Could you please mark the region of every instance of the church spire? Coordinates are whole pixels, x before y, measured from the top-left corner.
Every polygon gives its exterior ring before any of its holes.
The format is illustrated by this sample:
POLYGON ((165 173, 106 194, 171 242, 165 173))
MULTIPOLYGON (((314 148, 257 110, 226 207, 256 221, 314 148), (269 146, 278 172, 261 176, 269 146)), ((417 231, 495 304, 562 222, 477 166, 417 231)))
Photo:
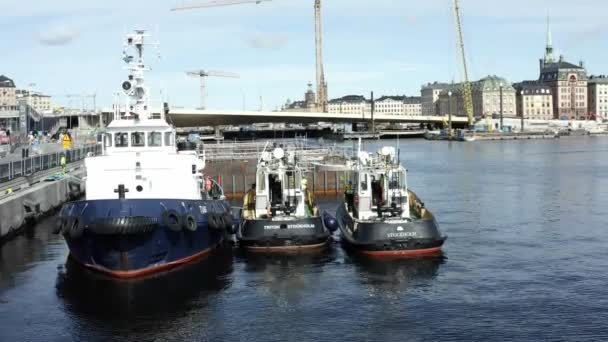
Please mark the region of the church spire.
POLYGON ((552 35, 550 25, 550 18, 548 14, 547 15, 547 42, 545 54, 545 63, 553 63, 554 61, 553 52, 552 39, 552 35))

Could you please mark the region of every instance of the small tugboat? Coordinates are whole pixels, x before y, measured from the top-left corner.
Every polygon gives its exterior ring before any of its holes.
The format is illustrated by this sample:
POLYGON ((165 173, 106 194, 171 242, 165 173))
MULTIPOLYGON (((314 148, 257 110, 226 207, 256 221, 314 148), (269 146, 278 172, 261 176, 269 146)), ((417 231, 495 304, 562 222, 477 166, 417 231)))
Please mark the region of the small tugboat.
POLYGON ((394 147, 385 146, 374 157, 363 151, 358 152, 358 160, 354 168, 354 182, 350 181, 345 194, 345 201, 338 206, 336 214, 337 223, 341 231, 342 241, 345 246, 367 255, 392 257, 439 254, 446 237, 441 235, 433 214, 424 207, 424 203, 407 187, 406 170, 397 160, 394 147))
POLYGON ((195 151, 177 151, 175 129, 167 124, 164 111, 153 112, 149 104, 149 90, 144 84, 144 71, 149 70, 145 67, 143 56, 145 32, 138 30, 126 36, 124 58, 129 74, 128 79, 122 83, 122 89, 129 99, 123 107, 119 102, 115 107, 114 117, 103 136, 103 153, 99 156, 92 156, 85 159, 86 185, 86 199, 67 203, 61 209, 54 232, 63 234, 69 248, 71 258, 91 269, 119 278, 131 278, 150 274, 193 261, 204 256, 221 243, 226 232, 232 224, 229 205, 220 191, 215 197, 203 189, 203 176, 204 162, 195 151), (127 55, 134 50, 135 55, 127 55))
POLYGON ((257 165, 256 182, 245 196, 240 229, 237 234, 240 245, 250 251, 267 252, 285 252, 323 248, 327 245, 331 234, 326 227, 324 218, 329 222, 333 222, 333 229, 337 229, 334 219, 328 215, 324 216, 320 215, 312 193, 307 186, 307 181, 303 176, 303 170, 298 164, 296 158, 296 151, 292 150, 285 151, 282 147, 275 147, 272 152, 267 151, 267 143, 257 165))

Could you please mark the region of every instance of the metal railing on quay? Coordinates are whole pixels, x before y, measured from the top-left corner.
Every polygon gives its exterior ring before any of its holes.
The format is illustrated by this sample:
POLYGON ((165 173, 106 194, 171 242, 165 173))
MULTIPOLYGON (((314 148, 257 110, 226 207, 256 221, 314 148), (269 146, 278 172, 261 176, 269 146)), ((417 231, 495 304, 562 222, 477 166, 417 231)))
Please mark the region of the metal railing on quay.
POLYGON ((237 142, 226 142, 214 144, 206 144, 199 146, 199 153, 205 153, 206 159, 211 161, 218 160, 231 160, 258 159, 266 146, 267 152, 271 152, 274 145, 280 146, 289 151, 297 151, 298 158, 311 159, 320 159, 326 156, 336 156, 349 157, 353 155, 354 151, 352 147, 348 146, 321 144, 304 139, 279 139, 271 141, 267 146, 267 141, 237 142))
POLYGON ((60 166, 60 159, 62 154, 65 153, 67 164, 81 160, 85 158, 89 152, 97 155, 101 153, 101 146, 97 144, 91 144, 63 151, 37 155, 31 155, 28 157, 6 162, 0 161, 0 184, 25 176, 30 176, 38 172, 54 168, 60 166))

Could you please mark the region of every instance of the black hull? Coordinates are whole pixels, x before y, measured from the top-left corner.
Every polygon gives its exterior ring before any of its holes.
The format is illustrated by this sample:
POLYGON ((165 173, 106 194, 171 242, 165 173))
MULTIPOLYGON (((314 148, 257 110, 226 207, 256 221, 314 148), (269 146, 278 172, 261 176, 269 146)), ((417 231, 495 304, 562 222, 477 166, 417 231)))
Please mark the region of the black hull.
POLYGON ((202 258, 207 255, 222 242, 227 229, 225 221, 221 227, 212 219, 218 214, 227 215, 230 206, 226 201, 204 200, 149 199, 117 199, 115 200, 94 200, 69 202, 64 205, 58 217, 58 225, 56 231, 64 236, 72 258, 86 267, 109 275, 116 278, 134 278, 164 271, 202 258))
POLYGON ((337 210, 337 219, 341 234, 341 240, 345 247, 373 256, 411 256, 433 254, 439 254, 446 237, 441 235, 437 223, 433 217, 409 221, 363 221, 355 220, 346 209, 345 205, 340 205, 337 210), (356 231, 354 228, 356 222, 356 231))
POLYGON ((291 220, 277 220, 265 219, 245 220, 238 234, 239 244, 246 249, 256 251, 284 251, 304 249, 317 249, 325 247, 330 237, 330 233, 325 227, 321 217, 313 217, 291 220))

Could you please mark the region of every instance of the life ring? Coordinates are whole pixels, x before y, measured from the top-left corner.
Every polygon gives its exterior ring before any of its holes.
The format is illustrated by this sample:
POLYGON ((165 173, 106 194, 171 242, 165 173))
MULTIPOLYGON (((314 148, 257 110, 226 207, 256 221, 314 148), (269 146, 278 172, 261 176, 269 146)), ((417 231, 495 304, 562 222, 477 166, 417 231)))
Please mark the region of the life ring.
POLYGON ((69 228, 69 236, 74 239, 81 238, 84 232, 84 221, 80 218, 75 218, 71 223, 70 227, 69 228))
POLYGON ((172 209, 168 210, 163 213, 163 220, 165 225, 172 231, 177 232, 181 231, 182 225, 182 221, 181 217, 177 211, 172 209))
POLYGON ((189 214, 184 217, 183 224, 185 229, 192 232, 196 231, 198 227, 198 225, 194 216, 190 214, 189 214))

